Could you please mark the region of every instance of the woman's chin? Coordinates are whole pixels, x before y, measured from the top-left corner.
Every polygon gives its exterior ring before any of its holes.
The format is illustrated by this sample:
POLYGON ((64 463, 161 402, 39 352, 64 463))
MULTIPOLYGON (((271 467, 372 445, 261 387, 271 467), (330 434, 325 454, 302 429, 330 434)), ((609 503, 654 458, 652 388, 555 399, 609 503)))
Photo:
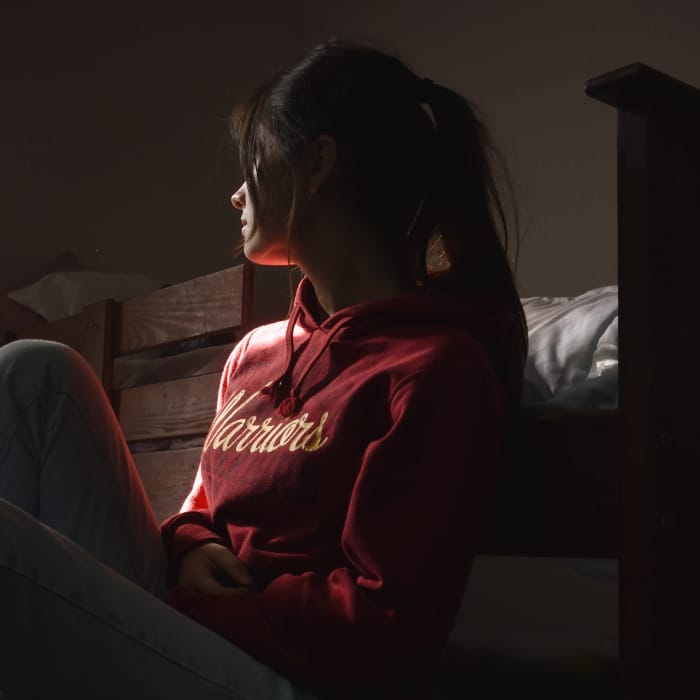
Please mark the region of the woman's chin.
POLYGON ((272 249, 268 246, 260 245, 254 240, 254 236, 243 240, 243 252, 246 258, 251 262, 258 265, 279 266, 288 265, 288 257, 285 251, 280 251, 272 249))

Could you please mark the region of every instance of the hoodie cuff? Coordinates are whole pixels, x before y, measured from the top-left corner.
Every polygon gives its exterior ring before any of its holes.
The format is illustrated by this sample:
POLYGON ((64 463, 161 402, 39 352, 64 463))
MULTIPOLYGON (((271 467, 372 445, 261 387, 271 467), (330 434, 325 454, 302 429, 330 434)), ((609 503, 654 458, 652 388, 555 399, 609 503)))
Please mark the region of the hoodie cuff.
POLYGON ((200 522, 182 521, 182 516, 195 515, 195 512, 190 514, 179 514, 173 518, 165 521, 161 527, 162 534, 167 553, 168 561, 167 581, 169 586, 174 585, 181 560, 189 551, 202 544, 213 542, 229 547, 227 541, 204 524, 200 522))

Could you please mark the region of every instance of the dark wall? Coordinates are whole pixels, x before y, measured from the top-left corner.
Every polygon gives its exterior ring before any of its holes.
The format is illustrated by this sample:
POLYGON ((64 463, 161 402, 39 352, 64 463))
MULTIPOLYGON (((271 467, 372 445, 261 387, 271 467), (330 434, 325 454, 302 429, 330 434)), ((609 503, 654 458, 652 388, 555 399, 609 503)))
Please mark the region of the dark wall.
POLYGON ((700 3, 694 0, 589 0, 585 3, 564 3, 554 0, 528 4, 511 0, 480 4, 439 0, 426 4, 417 0, 270 0, 248 4, 213 0, 205 3, 145 3, 138 13, 97 2, 78 12, 74 3, 18 3, 0 13, 0 292, 61 250, 73 250, 85 266, 101 270, 147 273, 166 283, 229 265, 239 223, 229 205, 229 194, 240 179, 226 137, 226 117, 237 98, 310 45, 333 34, 369 39, 402 55, 420 72, 456 89, 476 101, 511 167, 520 204, 523 241, 518 279, 523 294, 572 294, 616 281, 615 236, 615 111, 584 96, 585 79, 627 63, 639 60, 700 86, 700 3))
POLYGON ((8 289, 31 270, 62 250, 73 250, 86 267, 108 271, 146 273, 168 283, 228 265, 239 227, 228 198, 240 179, 227 132, 226 119, 235 101, 271 72, 297 54, 300 40, 299 20, 291 3, 280 1, 254 5, 228 2, 144 4, 138 12, 126 12, 117 5, 87 4, 81 11, 61 3, 16 4, 11 10, 2 9, 0 36, 0 153, 0 289, 8 289))
POLYGON ((584 85, 589 78, 639 60, 700 88, 700 3, 696 0, 587 0, 583 2, 500 0, 477 2, 406 0, 304 0, 304 44, 318 42, 333 33, 365 38, 400 54, 415 70, 464 94, 478 106, 513 173, 521 213, 522 245, 518 279, 522 295, 569 295, 616 282, 616 111, 585 96, 584 85))

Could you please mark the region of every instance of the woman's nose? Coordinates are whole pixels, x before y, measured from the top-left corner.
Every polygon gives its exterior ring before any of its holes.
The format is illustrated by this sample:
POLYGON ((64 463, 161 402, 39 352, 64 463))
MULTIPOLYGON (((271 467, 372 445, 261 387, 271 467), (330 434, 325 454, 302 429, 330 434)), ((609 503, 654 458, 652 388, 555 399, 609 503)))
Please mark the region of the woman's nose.
POLYGON ((244 208, 246 199, 246 183, 244 182, 239 188, 231 197, 231 202, 234 208, 241 210, 244 208))

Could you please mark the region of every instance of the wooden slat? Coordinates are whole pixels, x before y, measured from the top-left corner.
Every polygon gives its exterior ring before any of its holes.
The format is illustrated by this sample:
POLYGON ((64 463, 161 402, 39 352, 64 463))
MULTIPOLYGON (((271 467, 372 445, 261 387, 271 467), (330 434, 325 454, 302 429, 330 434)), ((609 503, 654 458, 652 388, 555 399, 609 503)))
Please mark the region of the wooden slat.
POLYGON ((174 513, 178 512, 192 485, 199 463, 201 447, 186 449, 138 453, 133 455, 134 461, 138 470, 156 517, 159 522, 174 513))
POLYGON ((139 296, 122 303, 118 331, 118 353, 122 354, 167 343, 231 329, 243 325, 246 307, 243 290, 250 286, 246 266, 240 265, 139 296))
POLYGON ((148 440, 205 434, 214 416, 218 386, 220 378, 220 374, 208 374, 198 376, 126 389, 117 393, 115 402, 118 417, 127 441, 148 440))
POLYGON ((117 357, 114 361, 114 389, 122 389, 147 383, 165 382, 183 378, 205 374, 221 373, 235 343, 225 343, 219 345, 156 358, 148 357, 142 358, 132 355, 117 357))
POLYGON ((105 301, 87 306, 81 313, 49 323, 39 325, 27 332, 21 334, 20 338, 30 338, 50 340, 63 343, 75 349, 87 360, 109 393, 111 378, 111 362, 104 362, 109 356, 111 327, 109 319, 115 302, 105 301))
POLYGON ((494 498, 494 509, 479 553, 521 556, 554 556, 615 557, 619 555, 621 530, 620 507, 620 459, 619 417, 616 412, 589 415, 571 414, 525 418, 513 445, 513 454, 505 468, 494 498))

